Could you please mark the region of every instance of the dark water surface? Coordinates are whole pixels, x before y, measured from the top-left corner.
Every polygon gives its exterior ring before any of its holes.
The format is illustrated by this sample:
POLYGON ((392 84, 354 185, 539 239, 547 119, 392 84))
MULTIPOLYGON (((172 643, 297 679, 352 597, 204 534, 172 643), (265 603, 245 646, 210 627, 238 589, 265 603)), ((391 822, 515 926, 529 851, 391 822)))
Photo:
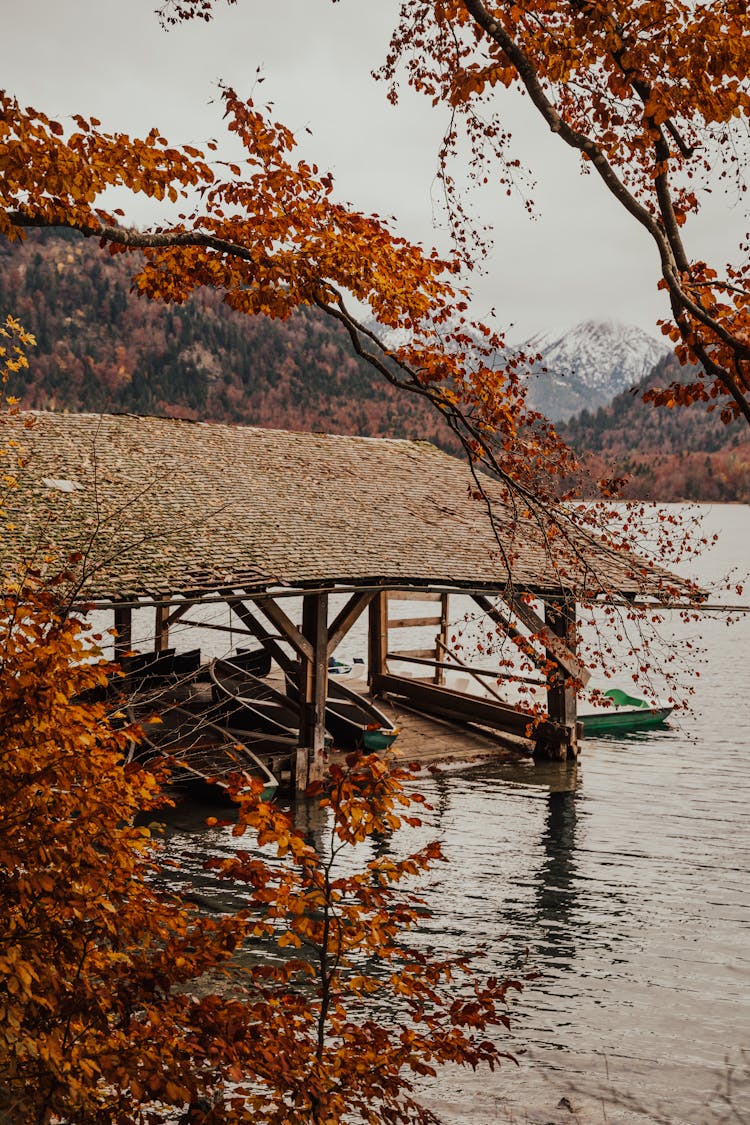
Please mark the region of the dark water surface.
MULTIPOLYGON (((691 714, 647 735, 586 740, 579 765, 486 765, 426 779, 421 787, 433 804, 429 834, 439 836, 450 861, 430 891, 429 941, 452 952, 484 941, 487 970, 512 973, 522 964, 541 973, 513 1005, 513 1030, 507 1046, 519 1052, 520 1068, 510 1065, 489 1076, 447 1070, 425 1089, 425 1099, 452 1125, 505 1121, 629 1122, 664 1119, 693 1123, 750 1120, 750 1082, 739 1073, 730 1110, 718 1094, 730 1066, 742 1072, 741 1049, 750 1046, 750 912, 748 869, 750 862, 750 616, 730 628, 719 617, 671 627, 678 641, 699 636, 706 650, 691 714), (564 1094, 580 1114, 557 1107, 564 1094)), ((750 508, 722 506, 705 511, 706 528, 722 531, 722 543, 696 565, 692 576, 704 580, 737 566, 747 571, 750 542, 750 508)), ((232 846, 226 835, 204 830, 203 836, 176 830, 169 845, 197 873, 206 850, 222 852, 232 846)), ((401 846, 416 847, 425 835, 420 831, 401 846)))

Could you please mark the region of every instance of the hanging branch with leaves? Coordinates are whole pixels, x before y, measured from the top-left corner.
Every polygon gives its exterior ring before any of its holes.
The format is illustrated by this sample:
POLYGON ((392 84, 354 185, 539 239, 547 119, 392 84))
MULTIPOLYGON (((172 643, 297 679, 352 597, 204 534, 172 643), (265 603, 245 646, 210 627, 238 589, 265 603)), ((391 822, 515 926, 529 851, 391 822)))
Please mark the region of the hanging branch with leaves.
POLYGON ((626 0, 532 0, 526 3, 484 3, 480 0, 446 0, 440 4, 405 0, 380 77, 388 83, 391 100, 398 100, 398 79, 404 71, 409 85, 450 109, 450 122, 438 157, 454 234, 465 261, 472 266, 482 248, 450 171, 464 135, 469 140, 474 178, 512 191, 518 162, 512 157, 512 136, 503 125, 503 89, 514 88, 525 94, 554 135, 581 156, 584 169, 592 169, 615 200, 652 239, 659 258, 660 286, 668 292, 674 322, 662 325, 684 363, 700 364, 703 374, 691 382, 648 392, 646 397, 658 405, 670 407, 701 402, 720 409, 725 422, 741 416, 750 424, 750 279, 745 247, 738 246, 743 262, 720 269, 691 258, 684 239, 688 221, 699 212, 702 195, 718 180, 742 198, 747 188, 747 133, 750 108, 750 15, 743 0, 695 5, 684 0, 655 0, 635 5, 626 0))

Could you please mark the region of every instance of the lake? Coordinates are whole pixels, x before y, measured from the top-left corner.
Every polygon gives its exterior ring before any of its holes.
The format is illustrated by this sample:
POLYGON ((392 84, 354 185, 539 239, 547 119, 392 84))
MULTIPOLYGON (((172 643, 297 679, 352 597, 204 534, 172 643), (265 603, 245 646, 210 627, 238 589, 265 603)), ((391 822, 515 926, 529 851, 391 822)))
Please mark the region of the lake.
MULTIPOLYGON (((485 942, 484 966, 496 974, 534 967, 540 974, 513 1005, 513 1030, 503 1041, 519 1054, 519 1068, 508 1065, 491 1075, 447 1070, 424 1088, 424 1098, 451 1125, 503 1122, 628 1122, 664 1120, 687 1123, 750 1120, 750 1058, 740 1053, 748 1045, 750 964, 750 774, 750 615, 728 628, 721 617, 705 617, 697 626, 676 621, 661 630, 680 644, 699 637, 706 651, 694 682, 693 712, 648 735, 585 740, 579 764, 489 764, 426 778, 420 786, 434 805, 428 831, 441 839, 450 862, 430 890, 429 942, 450 951, 485 942), (735 1083, 729 1108, 722 1099, 730 1073, 735 1083), (557 1105, 564 1095, 577 1113, 557 1105)), ((690 566, 690 575, 705 583, 736 567, 746 572, 750 532, 750 507, 717 506, 701 510, 705 530, 721 532, 720 544, 690 566)), ((170 847, 207 889, 187 812, 170 833, 170 847)), ((232 845, 227 833, 201 829, 201 851, 224 852, 232 845)), ((424 830, 402 844, 411 849, 422 841, 424 830)))

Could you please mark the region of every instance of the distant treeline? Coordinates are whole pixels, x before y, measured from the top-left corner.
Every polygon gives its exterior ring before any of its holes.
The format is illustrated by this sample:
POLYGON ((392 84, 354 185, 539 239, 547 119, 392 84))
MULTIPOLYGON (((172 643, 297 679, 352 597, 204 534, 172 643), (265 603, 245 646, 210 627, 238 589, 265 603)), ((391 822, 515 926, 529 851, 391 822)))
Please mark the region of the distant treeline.
MULTIPOLYGON (((285 321, 243 316, 226 307, 214 291, 199 292, 182 306, 157 304, 133 293, 130 280, 139 265, 135 257, 104 254, 97 244, 73 233, 32 232, 23 243, 0 242, 0 313, 16 315, 37 340, 29 368, 9 390, 28 408, 151 414, 302 430, 423 439, 460 454, 455 438, 428 404, 390 386, 354 354, 345 332, 316 310, 301 311, 285 321)), ((583 458, 592 477, 630 476, 624 495, 648 499, 750 502, 750 436, 742 422, 727 427, 700 406, 671 410, 644 405, 640 396, 647 386, 691 377, 668 356, 636 390, 618 395, 610 406, 577 415, 557 428, 583 458)))
POLYGON ((750 502, 750 433, 746 424, 739 420, 727 426, 721 422, 718 410, 709 412, 699 403, 687 408, 656 408, 643 402, 642 393, 651 386, 666 386, 676 381, 688 382, 695 376, 694 370, 681 367, 674 356, 666 356, 636 389, 618 395, 609 406, 590 412, 585 410, 557 428, 584 460, 593 477, 629 477, 623 495, 640 499, 750 502))
POLYGON ((353 353, 346 332, 316 310, 303 311, 284 321, 244 316, 224 306, 218 293, 203 291, 181 306, 156 304, 133 293, 130 281, 139 264, 132 256, 106 256, 97 244, 72 233, 34 232, 22 243, 0 242, 0 312, 14 314, 37 339, 29 369, 10 390, 30 408, 81 411, 128 412, 241 423, 280 428, 425 439, 455 451, 455 440, 432 408, 422 400, 394 389, 353 353))

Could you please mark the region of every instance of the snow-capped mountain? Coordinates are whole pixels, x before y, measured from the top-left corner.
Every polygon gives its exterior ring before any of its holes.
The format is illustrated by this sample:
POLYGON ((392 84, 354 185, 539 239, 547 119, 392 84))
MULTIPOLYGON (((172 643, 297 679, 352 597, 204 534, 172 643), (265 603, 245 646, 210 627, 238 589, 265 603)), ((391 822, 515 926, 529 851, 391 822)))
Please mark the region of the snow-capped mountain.
POLYGON ((553 420, 565 419, 585 408, 592 411, 608 403, 615 395, 639 382, 671 350, 667 344, 651 336, 639 327, 614 322, 584 321, 565 333, 540 332, 525 341, 521 347, 528 354, 539 354, 543 357, 529 383, 529 399, 534 406, 553 420))

